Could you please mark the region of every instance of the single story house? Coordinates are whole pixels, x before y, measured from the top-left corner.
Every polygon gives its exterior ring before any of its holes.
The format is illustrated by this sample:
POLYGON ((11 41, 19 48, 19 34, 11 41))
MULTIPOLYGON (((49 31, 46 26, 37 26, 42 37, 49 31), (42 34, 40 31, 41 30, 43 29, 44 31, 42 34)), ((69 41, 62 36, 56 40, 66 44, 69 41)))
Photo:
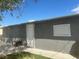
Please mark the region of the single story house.
POLYGON ((76 51, 79 50, 78 47, 79 49, 79 14, 75 15, 73 15, 61 17, 57 17, 57 18, 50 19, 39 21, 29 22, 21 24, 8 26, 7 27, 3 27, 3 39, 7 40, 7 42, 12 43, 12 41, 16 40, 20 40, 25 41, 27 42, 27 46, 34 47, 32 48, 37 48, 45 50, 55 51, 65 53, 69 53, 73 55, 73 53, 75 54, 75 49, 77 49, 76 51))

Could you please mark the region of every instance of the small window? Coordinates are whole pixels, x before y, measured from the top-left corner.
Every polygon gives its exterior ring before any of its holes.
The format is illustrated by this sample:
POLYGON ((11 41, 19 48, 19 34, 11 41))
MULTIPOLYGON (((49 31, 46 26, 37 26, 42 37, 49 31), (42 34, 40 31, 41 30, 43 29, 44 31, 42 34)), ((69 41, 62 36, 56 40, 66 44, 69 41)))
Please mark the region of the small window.
POLYGON ((70 24, 61 24, 57 25, 53 25, 53 35, 56 36, 71 36, 70 24))

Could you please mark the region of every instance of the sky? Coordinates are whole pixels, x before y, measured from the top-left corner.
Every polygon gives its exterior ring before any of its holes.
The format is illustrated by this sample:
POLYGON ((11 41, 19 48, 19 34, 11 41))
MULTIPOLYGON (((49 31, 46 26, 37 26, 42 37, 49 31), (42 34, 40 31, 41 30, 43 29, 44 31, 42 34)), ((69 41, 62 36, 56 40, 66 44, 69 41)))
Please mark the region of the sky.
POLYGON ((7 13, 5 13, 5 18, 4 16, 3 21, 0 22, 1 25, 4 26, 8 26, 18 24, 25 23, 29 21, 35 21, 48 19, 53 18, 64 16, 68 15, 77 14, 79 13, 79 0, 37 0, 37 2, 33 2, 33 0, 27 0, 27 2, 26 0, 22 6, 21 7, 23 8, 16 10, 18 11, 15 11, 13 12, 14 16, 13 17, 11 16, 7 13), (17 18, 19 17, 15 17, 19 15, 21 17, 17 18))

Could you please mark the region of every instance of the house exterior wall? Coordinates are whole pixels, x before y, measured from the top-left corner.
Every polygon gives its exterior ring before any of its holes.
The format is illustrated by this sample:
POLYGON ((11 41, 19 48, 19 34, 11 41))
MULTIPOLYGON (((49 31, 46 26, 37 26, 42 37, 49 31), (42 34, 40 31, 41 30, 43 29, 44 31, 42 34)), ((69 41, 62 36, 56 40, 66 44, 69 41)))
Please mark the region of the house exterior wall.
POLYGON ((10 43, 14 40, 26 40, 26 24, 22 24, 20 25, 15 25, 7 27, 4 27, 3 30, 3 40, 4 40, 10 43))
POLYGON ((79 23, 79 15, 75 15, 77 16, 60 18, 55 20, 54 19, 49 21, 39 22, 35 23, 35 40, 36 38, 35 42, 36 48, 48 50, 61 52, 66 53, 71 53, 72 48, 75 43, 78 42, 79 42, 79 25, 78 27, 79 23), (54 36, 53 27, 55 25, 60 25, 61 24, 70 24, 70 26, 71 36, 54 36))
POLYGON ((36 42, 36 48, 37 48, 45 50, 53 51, 65 53, 70 53, 70 49, 71 51, 72 45, 76 42, 74 41, 70 41, 68 40, 64 41, 66 40, 62 40, 50 39, 36 39, 35 44, 36 42))
POLYGON ((3 27, 2 29, 3 29, 3 33, 2 36, 0 37, 1 38, 1 40, 0 40, 0 52, 6 53, 5 54, 7 54, 7 53, 12 53, 14 51, 15 52, 16 49, 17 48, 13 49, 12 51, 11 48, 18 47, 18 50, 21 50, 23 49, 26 48, 27 45, 27 41, 26 41, 26 24, 20 24, 20 25, 12 25, 12 26, 3 27), (25 47, 19 48, 19 46, 24 46, 25 47), (2 38, 1 38, 2 37, 2 38))

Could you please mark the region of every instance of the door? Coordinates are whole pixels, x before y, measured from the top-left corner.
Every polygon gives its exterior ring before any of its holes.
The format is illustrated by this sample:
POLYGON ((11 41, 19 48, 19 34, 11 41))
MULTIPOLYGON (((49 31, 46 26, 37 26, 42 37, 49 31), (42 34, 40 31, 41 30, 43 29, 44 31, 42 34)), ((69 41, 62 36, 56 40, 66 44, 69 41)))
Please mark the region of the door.
POLYGON ((34 24, 30 23, 31 24, 27 24, 26 27, 26 31, 27 35, 26 33, 27 37, 26 35, 27 39, 27 46, 35 48, 33 47, 35 47, 35 43, 34 32, 34 24))

